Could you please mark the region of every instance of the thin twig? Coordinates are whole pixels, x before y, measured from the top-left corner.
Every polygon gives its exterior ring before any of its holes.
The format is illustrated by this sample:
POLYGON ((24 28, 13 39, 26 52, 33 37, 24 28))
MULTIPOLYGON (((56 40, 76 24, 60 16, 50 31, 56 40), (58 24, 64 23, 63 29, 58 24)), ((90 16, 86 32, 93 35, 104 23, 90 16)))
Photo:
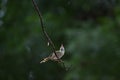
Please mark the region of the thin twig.
POLYGON ((67 69, 63 61, 60 59, 59 58, 56 53, 56 50, 54 44, 50 38, 45 30, 45 28, 43 22, 42 16, 38 7, 35 1, 33 0, 32 1, 32 2, 39 16, 40 21, 43 33, 47 40, 50 44, 54 53, 58 60, 58 62, 62 63, 66 71, 67 69))
POLYGON ((60 60, 58 56, 57 57, 56 50, 54 44, 50 38, 45 30, 45 28, 43 22, 42 16, 38 7, 35 1, 33 0, 32 0, 33 6, 34 4, 35 9, 37 12, 39 16, 40 21, 43 33, 47 40, 50 44, 55 55, 60 62, 60 60))

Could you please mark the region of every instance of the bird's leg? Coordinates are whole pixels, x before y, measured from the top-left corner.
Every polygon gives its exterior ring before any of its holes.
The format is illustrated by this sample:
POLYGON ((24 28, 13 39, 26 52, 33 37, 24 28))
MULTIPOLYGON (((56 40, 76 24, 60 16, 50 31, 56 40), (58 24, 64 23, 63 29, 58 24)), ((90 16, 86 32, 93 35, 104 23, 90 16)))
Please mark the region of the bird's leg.
POLYGON ((53 61, 57 61, 58 63, 62 63, 65 62, 60 59, 56 59, 53 61))

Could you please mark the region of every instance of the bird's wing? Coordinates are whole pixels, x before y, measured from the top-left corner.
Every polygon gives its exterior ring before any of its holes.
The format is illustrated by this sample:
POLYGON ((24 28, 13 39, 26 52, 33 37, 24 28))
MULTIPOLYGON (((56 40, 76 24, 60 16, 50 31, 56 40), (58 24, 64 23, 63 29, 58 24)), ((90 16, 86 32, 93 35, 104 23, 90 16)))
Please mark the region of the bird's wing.
MULTIPOLYGON (((49 57, 53 56, 54 54, 55 56, 54 51, 53 53, 49 55, 49 57)), ((56 51, 56 53, 60 52, 58 51, 60 50, 56 51)))
MULTIPOLYGON (((50 56, 51 59, 57 59, 56 55, 54 54, 56 53, 52 53, 50 56)), ((58 51, 56 51, 57 56, 59 57, 60 52, 58 51)))

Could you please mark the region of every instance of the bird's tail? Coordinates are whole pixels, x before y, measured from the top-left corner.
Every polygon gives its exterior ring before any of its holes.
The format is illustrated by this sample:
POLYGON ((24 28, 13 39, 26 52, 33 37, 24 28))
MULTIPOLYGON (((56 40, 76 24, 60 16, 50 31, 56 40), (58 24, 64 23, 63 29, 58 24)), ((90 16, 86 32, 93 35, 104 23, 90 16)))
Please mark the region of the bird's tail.
POLYGON ((39 62, 42 63, 43 63, 51 59, 48 57, 46 58, 45 58, 41 61, 39 62))

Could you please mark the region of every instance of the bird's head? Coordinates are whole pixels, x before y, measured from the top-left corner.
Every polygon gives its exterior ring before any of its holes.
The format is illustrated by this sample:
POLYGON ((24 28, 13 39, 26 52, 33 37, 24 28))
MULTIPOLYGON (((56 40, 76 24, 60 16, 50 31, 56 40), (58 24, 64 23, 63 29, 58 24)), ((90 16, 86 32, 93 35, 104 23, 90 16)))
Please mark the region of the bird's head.
POLYGON ((65 52, 65 48, 64 48, 63 44, 61 44, 60 51, 61 52, 65 53, 63 52, 65 52))

